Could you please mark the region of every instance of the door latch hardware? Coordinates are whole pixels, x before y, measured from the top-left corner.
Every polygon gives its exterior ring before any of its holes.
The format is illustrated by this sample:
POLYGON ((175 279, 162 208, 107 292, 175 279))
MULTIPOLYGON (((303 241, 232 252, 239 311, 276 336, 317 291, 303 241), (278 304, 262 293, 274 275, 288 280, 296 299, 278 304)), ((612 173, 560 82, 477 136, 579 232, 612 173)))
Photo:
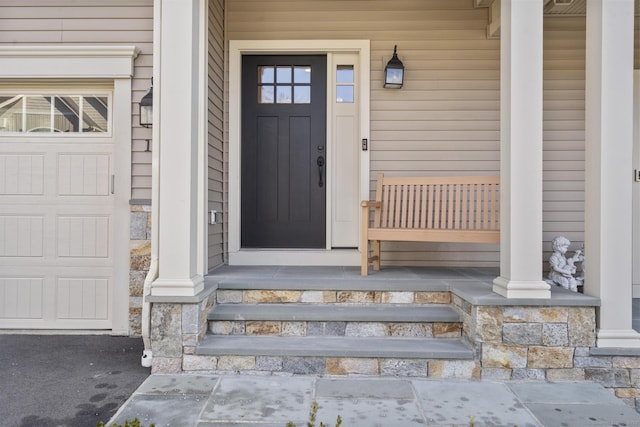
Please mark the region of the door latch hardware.
POLYGON ((318 156, 317 160, 317 164, 319 168, 319 181, 318 185, 319 187, 323 187, 324 186, 323 179, 323 168, 325 164, 325 160, 323 156, 318 156))

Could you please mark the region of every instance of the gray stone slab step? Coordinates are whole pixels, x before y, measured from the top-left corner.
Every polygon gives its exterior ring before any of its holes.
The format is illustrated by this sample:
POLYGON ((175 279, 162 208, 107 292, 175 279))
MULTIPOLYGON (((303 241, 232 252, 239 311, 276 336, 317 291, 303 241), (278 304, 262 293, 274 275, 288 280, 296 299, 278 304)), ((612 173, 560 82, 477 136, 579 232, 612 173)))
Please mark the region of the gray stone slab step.
POLYGON ((379 304, 371 305, 317 305, 288 303, 290 304, 218 304, 208 315, 208 320, 213 321, 252 321, 256 320, 293 321, 336 321, 359 322, 392 322, 396 323, 409 322, 462 322, 460 314, 450 306, 441 304, 435 304, 416 306, 379 304))
POLYGON ((308 337, 254 336, 232 336, 206 335, 196 350, 196 355, 225 356, 259 356, 314 357, 366 358, 427 359, 473 360, 474 352, 460 339, 403 338, 385 337, 341 337, 319 336, 308 337))
POLYGON ((357 291, 394 291, 398 292, 405 291, 409 292, 430 291, 450 291, 450 286, 446 280, 438 279, 412 279, 396 280, 392 279, 386 280, 368 280, 364 278, 348 278, 344 279, 327 277, 327 278, 310 277, 298 278, 247 278, 224 278, 220 279, 217 286, 221 290, 335 290, 346 291, 350 290, 357 291))

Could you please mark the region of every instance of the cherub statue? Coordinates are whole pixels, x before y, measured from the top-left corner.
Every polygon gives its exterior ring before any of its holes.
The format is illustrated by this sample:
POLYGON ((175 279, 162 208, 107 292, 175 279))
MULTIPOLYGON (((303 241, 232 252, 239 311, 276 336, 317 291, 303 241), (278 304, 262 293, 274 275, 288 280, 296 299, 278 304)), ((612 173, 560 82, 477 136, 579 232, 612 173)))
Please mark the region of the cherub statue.
POLYGON ((565 255, 570 244, 569 240, 561 235, 552 240, 553 253, 549 259, 550 271, 546 282, 550 284, 561 286, 566 289, 577 292, 577 287, 583 284, 583 277, 575 277, 577 269, 575 263, 584 261, 583 249, 576 250, 573 257, 567 258, 565 255))

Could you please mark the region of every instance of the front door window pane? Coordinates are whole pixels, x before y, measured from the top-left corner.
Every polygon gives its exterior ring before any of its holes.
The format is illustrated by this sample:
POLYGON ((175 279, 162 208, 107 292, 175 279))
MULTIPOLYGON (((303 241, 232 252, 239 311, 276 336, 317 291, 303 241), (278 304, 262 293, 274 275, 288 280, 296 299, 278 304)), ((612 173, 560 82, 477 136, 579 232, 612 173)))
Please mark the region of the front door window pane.
POLYGON ((299 104, 306 104, 310 103, 310 99, 311 95, 310 86, 294 86, 294 103, 299 104))
POLYGON ((294 68, 294 82, 297 84, 310 84, 311 82, 311 68, 307 66, 299 67, 298 66, 294 68))
POLYGON ((263 104, 270 104, 274 103, 274 86, 259 86, 258 89, 258 103, 263 104))
POLYGON ((274 67, 262 66, 257 68, 259 68, 259 83, 274 83, 274 67))
POLYGON ((290 104, 292 101, 291 86, 277 86, 277 93, 276 102, 280 104, 290 104))
POLYGON ((290 66, 286 66, 288 67, 277 67, 276 83, 280 84, 287 83, 291 83, 292 81, 292 71, 290 66))

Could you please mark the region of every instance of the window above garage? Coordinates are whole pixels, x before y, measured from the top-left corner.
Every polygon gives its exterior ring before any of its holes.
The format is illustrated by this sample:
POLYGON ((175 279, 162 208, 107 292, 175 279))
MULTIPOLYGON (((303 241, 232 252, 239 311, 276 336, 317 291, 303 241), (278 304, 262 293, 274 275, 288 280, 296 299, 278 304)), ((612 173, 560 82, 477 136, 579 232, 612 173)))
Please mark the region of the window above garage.
POLYGON ((33 93, 25 94, 0 92, 0 133, 21 134, 28 134, 32 135, 36 133, 55 134, 110 134, 111 110, 111 99, 109 93, 33 93))

